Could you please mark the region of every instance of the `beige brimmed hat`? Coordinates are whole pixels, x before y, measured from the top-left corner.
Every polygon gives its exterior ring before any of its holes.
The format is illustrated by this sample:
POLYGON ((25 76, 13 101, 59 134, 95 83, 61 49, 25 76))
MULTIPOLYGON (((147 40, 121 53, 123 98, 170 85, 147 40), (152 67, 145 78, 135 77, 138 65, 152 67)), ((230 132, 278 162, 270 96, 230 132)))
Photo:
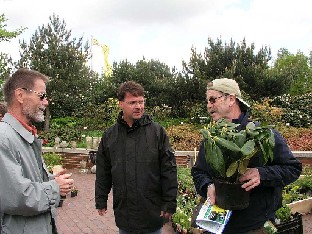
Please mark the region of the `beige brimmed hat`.
POLYGON ((209 82, 207 86, 207 90, 214 90, 222 92, 227 94, 234 95, 235 95, 238 100, 245 106, 248 108, 251 106, 246 102, 243 99, 241 95, 241 92, 238 84, 235 80, 226 78, 219 78, 221 79, 216 79, 211 82, 209 82))

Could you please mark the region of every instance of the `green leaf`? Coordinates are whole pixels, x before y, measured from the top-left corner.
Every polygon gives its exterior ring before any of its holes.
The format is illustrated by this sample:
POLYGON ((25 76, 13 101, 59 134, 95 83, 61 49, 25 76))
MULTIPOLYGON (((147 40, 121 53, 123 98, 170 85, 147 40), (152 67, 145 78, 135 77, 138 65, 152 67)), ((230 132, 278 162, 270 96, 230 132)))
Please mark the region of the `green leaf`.
POLYGON ((253 130, 249 130, 248 132, 247 130, 248 135, 252 136, 254 138, 258 136, 259 134, 259 132, 253 130))
POLYGON ((253 122, 249 122, 246 126, 246 130, 254 130, 256 127, 254 123, 253 122))
POLYGON ((210 158, 211 158, 213 154, 212 147, 212 140, 210 138, 206 138, 208 139, 204 141, 204 142, 205 158, 207 163, 210 164, 211 164, 211 162, 210 158))
POLYGON ((209 131, 206 129, 200 129, 200 133, 202 134, 205 139, 207 139, 209 136, 209 131))
POLYGON ((239 174, 243 175, 246 171, 247 169, 247 167, 249 163, 250 159, 245 159, 240 161, 239 162, 239 169, 238 167, 239 174))
POLYGON ((228 149, 235 152, 240 152, 241 149, 233 142, 230 141, 223 138, 218 137, 214 137, 214 139, 219 145, 228 149))
POLYGON ((237 161, 236 161, 232 163, 229 167, 226 172, 226 176, 229 177, 231 177, 236 171, 238 167, 238 165, 237 161))
POLYGON ((239 133, 233 133, 234 139, 235 139, 235 143, 240 147, 242 147, 244 144, 246 140, 246 132, 247 131, 243 130, 239 133))
POLYGON ((272 148, 274 148, 275 144, 275 139, 274 134, 272 130, 270 130, 269 143, 272 148))
POLYGON ((212 144, 212 151, 215 152, 212 156, 211 154, 211 164, 214 169, 219 172, 222 177, 226 176, 225 175, 225 165, 223 155, 221 150, 216 144, 212 144))
POLYGON ((246 142, 241 149, 242 154, 246 156, 251 154, 254 151, 255 147, 255 142, 254 140, 250 140, 246 142))

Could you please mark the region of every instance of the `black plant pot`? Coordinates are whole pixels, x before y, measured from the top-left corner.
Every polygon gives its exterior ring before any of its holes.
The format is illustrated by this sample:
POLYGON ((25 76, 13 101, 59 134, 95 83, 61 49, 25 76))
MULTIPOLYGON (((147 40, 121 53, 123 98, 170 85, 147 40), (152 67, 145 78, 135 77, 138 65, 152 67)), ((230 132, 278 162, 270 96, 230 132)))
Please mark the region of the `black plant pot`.
POLYGON ((62 207, 63 205, 63 203, 66 198, 66 196, 60 196, 60 199, 58 207, 62 207))
POLYGON ((297 213, 294 214, 293 219, 287 222, 276 225, 275 226, 277 229, 277 234, 302 234, 303 232, 302 214, 301 214, 297 212, 297 213))
POLYGON ((73 197, 77 196, 78 192, 79 191, 71 191, 71 197, 73 197))
POLYGON ((220 207, 227 210, 239 210, 247 208, 249 205, 249 192, 247 192, 243 189, 241 187, 242 183, 233 183, 219 179, 214 179, 215 190, 216 194, 216 204, 220 207))
POLYGON ((62 207, 63 205, 64 200, 60 200, 59 203, 58 207, 62 207))

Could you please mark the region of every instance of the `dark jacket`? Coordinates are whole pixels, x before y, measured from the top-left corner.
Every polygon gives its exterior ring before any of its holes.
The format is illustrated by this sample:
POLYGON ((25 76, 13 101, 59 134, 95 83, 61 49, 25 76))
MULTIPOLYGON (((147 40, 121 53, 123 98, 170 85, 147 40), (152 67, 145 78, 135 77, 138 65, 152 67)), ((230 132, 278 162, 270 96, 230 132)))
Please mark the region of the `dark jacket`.
POLYGON ((96 187, 95 194, 96 208, 99 209, 107 208, 107 201, 109 192, 113 187, 113 206, 117 228, 130 232, 141 233, 154 231, 162 227, 163 221, 160 215, 161 211, 166 211, 174 214, 176 207, 177 183, 177 171, 174 153, 169 143, 169 139, 164 129, 158 124, 152 121, 148 115, 144 114, 141 119, 137 120, 131 128, 122 120, 122 113, 121 113, 116 124, 110 128, 104 133, 97 152, 96 161, 97 168, 96 173, 96 187))
MULTIPOLYGON (((250 201, 249 205, 246 209, 233 211, 230 219, 225 228, 224 233, 234 233, 236 234, 245 232, 263 227, 264 223, 268 220, 274 218, 275 212, 281 206, 282 200, 282 191, 283 187, 295 181, 300 176, 302 169, 301 163, 294 157, 285 140, 276 130, 273 130, 275 138, 274 158, 272 162, 268 162, 266 165, 262 165, 257 154, 250 162, 248 167, 253 168, 257 168, 260 174, 260 185, 251 190, 250 195, 250 201)), ((214 175, 210 166, 206 162, 204 155, 203 144, 201 144, 197 160, 192 170, 192 174, 196 189, 198 194, 204 197, 207 197, 207 186, 213 182, 214 175)), ((233 122, 241 124, 238 130, 245 129, 248 122, 248 113, 242 114, 238 120, 233 120, 233 122)))

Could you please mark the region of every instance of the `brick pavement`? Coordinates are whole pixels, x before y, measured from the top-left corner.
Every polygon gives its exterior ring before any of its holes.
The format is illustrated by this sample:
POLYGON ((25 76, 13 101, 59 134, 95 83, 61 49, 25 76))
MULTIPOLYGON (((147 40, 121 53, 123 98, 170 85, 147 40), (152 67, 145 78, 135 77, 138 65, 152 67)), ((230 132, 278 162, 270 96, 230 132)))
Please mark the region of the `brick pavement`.
MULTIPOLYGON (((75 181, 75 185, 76 185, 79 191, 78 196, 74 197, 67 196, 63 203, 63 206, 58 208, 57 225, 59 234, 79 234, 83 233, 88 234, 113 234, 118 233, 118 229, 115 224, 114 216, 112 206, 112 199, 111 194, 109 195, 108 206, 108 213, 103 216, 99 216, 95 207, 94 194, 95 174, 81 174, 78 169, 72 169, 68 171, 73 173, 72 177, 75 181)), ((170 225, 166 224, 163 229, 163 234, 171 234, 175 233, 170 225)))
MULTIPOLYGON (((78 196, 72 198, 69 196, 64 200, 63 206, 58 208, 58 212, 57 223, 59 234, 112 234, 118 233, 118 229, 115 224, 112 206, 112 199, 111 194, 109 195, 108 206, 108 213, 104 216, 99 216, 95 208, 94 195, 95 174, 81 174, 78 169, 72 169, 68 171, 73 173, 72 177, 75 181, 75 184, 79 190, 78 196)), ((304 234, 312 234, 312 212, 308 215, 303 215, 303 222, 304 234)), ((163 234, 173 234, 175 233, 170 224, 168 224, 163 227, 163 234)))

